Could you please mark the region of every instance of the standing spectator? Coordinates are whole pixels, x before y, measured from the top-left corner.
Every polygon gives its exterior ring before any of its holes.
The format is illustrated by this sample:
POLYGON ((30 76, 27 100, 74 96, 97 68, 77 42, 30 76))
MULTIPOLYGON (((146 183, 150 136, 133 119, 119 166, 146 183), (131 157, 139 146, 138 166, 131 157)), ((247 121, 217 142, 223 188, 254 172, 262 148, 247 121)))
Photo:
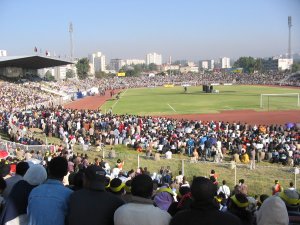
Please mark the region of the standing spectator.
POLYGON ((283 189, 280 184, 278 180, 274 180, 276 181, 273 183, 275 183, 273 187, 272 188, 272 194, 274 195, 279 192, 282 192, 283 190, 283 189))
POLYGON ((62 157, 57 157, 52 159, 49 163, 48 168, 48 177, 47 181, 43 184, 33 189, 30 194, 28 202, 28 209, 29 225, 37 225, 41 224, 46 225, 64 225, 67 214, 69 207, 69 200, 72 190, 63 186, 62 181, 67 172, 68 167, 68 163, 66 159, 62 157))
POLYGON ((191 209, 185 210, 180 212, 175 215, 171 221, 170 225, 179 225, 186 224, 193 225, 200 224, 221 225, 219 224, 226 225, 241 225, 240 220, 236 216, 232 215, 222 212, 215 206, 213 202, 217 187, 209 179, 202 177, 196 177, 193 181, 191 187, 191 191, 194 201, 191 205, 191 209))
POLYGON ((28 163, 26 162, 19 162, 16 167, 16 174, 13 176, 6 179, 6 188, 3 193, 3 197, 6 199, 7 199, 13 187, 18 181, 22 180, 24 175, 28 169, 29 167, 28 163))
POLYGON ((255 168, 255 159, 256 153, 255 146, 251 145, 249 151, 250 149, 250 170, 256 169, 255 168))
POLYGON ((221 192, 224 193, 226 199, 228 199, 228 198, 230 195, 230 189, 226 184, 226 180, 224 180, 223 179, 222 184, 219 188, 217 192, 218 196, 221 192))
POLYGON ((94 165, 88 166, 85 171, 84 182, 84 188, 76 192, 71 195, 70 206, 70 213, 68 218, 69 222, 69 225, 86 225, 84 224, 93 225, 114 225, 113 218, 114 214, 117 208, 124 204, 124 201, 120 198, 116 196, 111 193, 105 191, 105 177, 106 173, 101 167, 94 165))
POLYGON ((153 184, 152 180, 149 176, 145 174, 141 174, 133 178, 131 190, 132 194, 132 200, 129 204, 124 205, 117 209, 114 215, 114 225, 131 225, 135 224, 140 225, 168 225, 171 217, 168 213, 154 206, 153 202, 151 198, 153 190, 153 184))

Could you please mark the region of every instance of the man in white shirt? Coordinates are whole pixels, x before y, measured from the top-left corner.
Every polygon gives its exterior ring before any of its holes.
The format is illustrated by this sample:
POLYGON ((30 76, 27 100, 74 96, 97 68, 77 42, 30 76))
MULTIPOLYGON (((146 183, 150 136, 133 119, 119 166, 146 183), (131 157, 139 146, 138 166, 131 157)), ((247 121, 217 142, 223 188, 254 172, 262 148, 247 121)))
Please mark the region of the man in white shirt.
POLYGON ((222 184, 219 188, 217 192, 218 195, 220 193, 223 192, 226 198, 227 199, 230 195, 230 189, 226 184, 226 180, 224 180, 223 179, 222 184))

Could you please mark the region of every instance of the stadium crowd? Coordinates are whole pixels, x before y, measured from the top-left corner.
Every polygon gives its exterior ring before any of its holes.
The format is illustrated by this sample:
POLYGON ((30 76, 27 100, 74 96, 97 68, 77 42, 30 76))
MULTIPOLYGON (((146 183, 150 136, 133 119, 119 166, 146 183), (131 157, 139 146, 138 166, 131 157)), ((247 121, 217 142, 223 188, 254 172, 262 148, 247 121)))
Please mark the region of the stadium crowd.
MULTIPOLYGON (((230 153, 233 161, 237 162, 250 163, 250 169, 255 169, 255 163, 265 159, 277 163, 296 165, 300 164, 300 124, 276 125, 251 125, 238 122, 177 120, 161 117, 105 114, 99 110, 73 110, 60 107, 39 107, 26 111, 22 110, 28 104, 39 104, 50 97, 35 84, 21 85, 1 83, 1 97, 0 128, 9 135, 11 141, 29 145, 45 144, 42 140, 36 139, 30 130, 39 129, 48 136, 53 136, 61 139, 63 144, 47 152, 35 151, 27 152, 20 149, 14 149, 14 158, 9 158, 0 162, 1 224, 114 224, 118 225, 147 224, 224 224, 249 225, 300 224, 300 198, 292 183, 290 188, 283 189, 277 180, 268 195, 252 197, 248 195, 249 190, 243 178, 236 187, 228 187, 225 180, 219 181, 216 173, 213 169, 209 177, 194 177, 191 186, 182 174, 174 177, 170 168, 163 168, 157 173, 151 173, 145 168, 123 170, 124 162, 118 160, 112 168, 104 160, 96 158, 92 161, 84 154, 74 154, 73 146, 79 143, 83 148, 94 145, 98 151, 102 145, 114 145, 121 144, 132 147, 137 151, 144 151, 147 157, 164 155, 170 160, 173 154, 187 154, 192 161, 206 160, 222 162, 224 154, 230 153)), ((200 84, 207 78, 190 74, 184 79, 177 76, 162 77, 158 76, 153 79, 148 77, 119 79, 115 78, 99 80, 71 81, 46 84, 57 91, 78 90, 86 90, 95 85, 104 90, 121 89, 126 87, 157 86, 168 83, 193 83, 200 84)), ((246 84, 262 84, 260 78, 249 77, 245 75, 231 75, 230 80, 224 80, 221 73, 208 78, 207 82, 218 81, 228 83, 234 81, 246 84)), ((281 75, 273 74, 266 84, 275 84, 283 78, 281 75)))
POLYGON ((43 165, 29 160, 22 160, 16 165, 15 174, 10 173, 11 167, 5 163, 1 163, 0 189, 1 193, 1 214, 0 218, 1 224, 75 224, 106 224, 127 225, 138 224, 152 225, 185 224, 240 225, 292 225, 300 223, 300 202, 299 195, 291 183, 289 188, 283 189, 276 179, 274 186, 270 187, 270 192, 259 196, 248 196, 249 191, 245 180, 241 179, 235 187, 228 187, 225 180, 219 183, 217 174, 213 169, 209 177, 194 177, 191 186, 180 172, 178 176, 173 176, 171 170, 162 168, 160 172, 160 179, 153 177, 147 169, 124 171, 122 162, 117 161, 116 167, 119 171, 118 175, 113 178, 106 173, 106 162, 96 159, 91 163, 87 157, 80 155, 69 155, 62 151, 53 153, 43 165))
POLYGON ((0 92, 2 97, 0 101, 0 110, 10 110, 30 108, 31 106, 48 102, 62 93, 71 95, 79 91, 87 91, 93 87, 97 87, 99 89, 99 93, 104 93, 108 90, 141 87, 149 87, 162 86, 166 84, 183 85, 181 84, 199 85, 211 83, 224 83, 266 85, 279 85, 300 86, 300 80, 296 77, 291 77, 291 79, 286 79, 288 75, 284 73, 265 73, 249 74, 243 73, 239 74, 231 73, 216 73, 174 75, 164 76, 159 75, 154 77, 145 76, 133 77, 113 77, 98 79, 72 80, 68 80, 56 82, 46 82, 42 81, 38 82, 29 82, 14 84, 16 83, 2 82, 0 84, 0 92), (41 87, 52 90, 51 92, 43 91, 41 87), (52 94, 56 92, 58 94, 52 94), (12 104, 7 104, 9 102, 12 104))

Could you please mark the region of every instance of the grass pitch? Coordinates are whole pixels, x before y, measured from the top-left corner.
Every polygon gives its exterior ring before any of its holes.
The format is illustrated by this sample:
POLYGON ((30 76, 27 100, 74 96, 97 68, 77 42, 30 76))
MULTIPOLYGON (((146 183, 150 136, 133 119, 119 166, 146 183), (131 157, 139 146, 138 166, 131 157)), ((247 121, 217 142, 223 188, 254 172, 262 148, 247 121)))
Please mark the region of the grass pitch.
POLYGON ((283 110, 300 109, 297 105, 297 96, 290 96, 278 97, 280 96, 265 97, 263 102, 264 108, 260 109, 260 94, 273 94, 300 93, 300 89, 283 88, 260 86, 234 85, 232 86, 214 86, 214 89, 219 90, 219 93, 204 93, 202 90, 202 86, 192 87, 188 87, 187 93, 184 93, 183 87, 179 87, 167 88, 163 87, 149 88, 140 88, 123 90, 120 96, 120 100, 112 99, 108 101, 101 107, 102 111, 106 112, 109 108, 113 108, 113 113, 120 114, 156 115, 196 114, 207 113, 217 113, 226 110, 254 110, 258 111, 263 110, 283 110))

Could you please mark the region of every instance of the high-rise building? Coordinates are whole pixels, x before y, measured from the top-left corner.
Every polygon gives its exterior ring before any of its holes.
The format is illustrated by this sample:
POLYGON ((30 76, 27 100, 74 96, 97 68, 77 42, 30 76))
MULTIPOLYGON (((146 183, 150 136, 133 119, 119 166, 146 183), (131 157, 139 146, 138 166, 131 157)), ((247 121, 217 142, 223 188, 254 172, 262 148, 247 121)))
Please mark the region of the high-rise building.
POLYGON ((104 56, 101 52, 97 52, 92 54, 88 56, 91 67, 91 73, 95 72, 104 71, 106 70, 105 58, 105 54, 104 56))
POLYGON ((209 70, 213 70, 214 68, 214 60, 212 59, 210 60, 208 60, 208 68, 209 70))
POLYGON ((263 69, 267 71, 281 71, 290 70, 292 68, 293 60, 292 58, 269 58, 268 60, 264 60, 262 61, 263 69))
POLYGON ((230 63, 230 58, 224 57, 220 59, 221 65, 221 67, 222 69, 227 68, 231 68, 230 63))
POLYGON ((153 53, 149 53, 148 55, 147 53, 146 60, 146 64, 148 65, 152 63, 156 64, 157 65, 162 65, 162 56, 161 54, 153 53))
POLYGON ((117 73, 125 64, 124 60, 120 59, 111 59, 110 62, 110 68, 111 70, 115 70, 117 73))
POLYGON ((204 69, 205 70, 209 69, 208 68, 208 64, 209 64, 207 60, 204 60, 200 62, 200 68, 204 69))
POLYGON ((141 59, 126 59, 125 62, 126 65, 130 65, 145 64, 146 63, 145 60, 141 59))

